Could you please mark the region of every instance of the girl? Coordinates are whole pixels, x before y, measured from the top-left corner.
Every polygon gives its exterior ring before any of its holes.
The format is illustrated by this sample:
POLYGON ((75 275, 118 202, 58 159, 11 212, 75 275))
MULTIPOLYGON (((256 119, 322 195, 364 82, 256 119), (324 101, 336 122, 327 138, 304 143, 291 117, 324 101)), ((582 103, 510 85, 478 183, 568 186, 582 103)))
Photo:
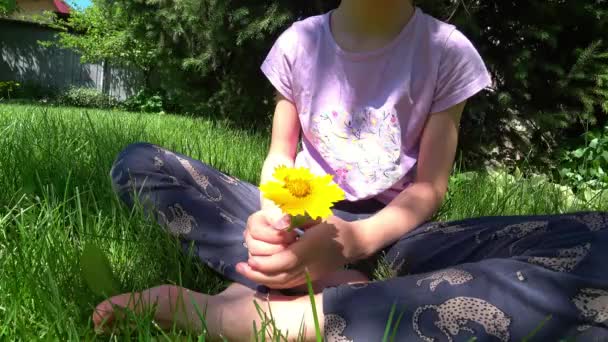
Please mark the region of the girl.
POLYGON ((277 327, 294 337, 302 322, 308 339, 314 338, 311 303, 299 288, 305 283, 304 272, 308 268, 315 282, 318 311, 327 341, 376 341, 382 339, 391 307, 404 314, 396 331, 396 340, 470 340, 521 340, 549 316, 553 317, 536 336, 543 341, 566 337, 595 338, 608 335, 605 322, 608 315, 608 275, 600 269, 608 241, 608 215, 597 213, 555 216, 482 218, 449 223, 425 224, 444 200, 457 145, 459 121, 467 100, 492 83, 481 58, 468 39, 454 27, 426 15, 409 0, 344 0, 336 10, 295 23, 279 37, 261 68, 278 93, 270 148, 260 180, 267 181, 278 165, 304 166, 319 174, 331 174, 347 196, 334 209, 334 215, 324 223, 313 225, 299 238, 283 229, 288 223, 271 203, 261 200, 257 188, 223 174, 198 161, 147 143, 128 146, 118 157, 111 174, 118 194, 130 205, 139 200, 171 232, 182 237, 185 249, 193 245, 201 260, 236 283, 216 297, 173 286, 161 286, 138 293, 119 295, 100 304, 92 315, 97 328, 109 327, 116 319, 114 306, 128 306, 137 311, 154 306, 156 322, 199 331, 203 329, 196 310, 206 311, 206 332, 213 336, 223 336, 230 340, 249 340, 253 321, 261 322, 253 300, 263 301, 263 310, 271 310, 277 327), (370 282, 370 270, 379 255, 387 259, 397 276, 385 281, 370 282), (296 155, 297 143, 302 140, 302 151, 296 155))

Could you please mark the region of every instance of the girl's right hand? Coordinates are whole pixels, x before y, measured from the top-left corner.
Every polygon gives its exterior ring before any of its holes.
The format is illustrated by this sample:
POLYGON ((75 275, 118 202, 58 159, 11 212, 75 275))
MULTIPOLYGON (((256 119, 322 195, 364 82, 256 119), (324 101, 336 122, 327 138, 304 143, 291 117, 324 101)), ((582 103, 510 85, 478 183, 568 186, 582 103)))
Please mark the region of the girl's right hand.
POLYGON ((296 241, 297 235, 294 231, 288 232, 287 229, 290 223, 289 216, 282 214, 279 210, 267 209, 263 209, 251 215, 248 219, 246 228, 244 232, 245 242, 249 252, 249 256, 270 256, 285 250, 291 244, 296 241))

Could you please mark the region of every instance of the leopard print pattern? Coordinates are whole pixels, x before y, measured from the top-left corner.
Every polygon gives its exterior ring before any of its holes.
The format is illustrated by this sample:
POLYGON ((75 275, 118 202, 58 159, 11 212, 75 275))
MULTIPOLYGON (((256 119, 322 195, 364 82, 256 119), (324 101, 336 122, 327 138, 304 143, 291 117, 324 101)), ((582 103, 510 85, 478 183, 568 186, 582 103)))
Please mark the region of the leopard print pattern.
MULTIPOLYGON (((502 229, 495 232, 490 235, 488 239, 493 240, 499 239, 504 237, 515 238, 520 239, 533 234, 542 232, 546 232, 548 221, 530 221, 511 225, 507 226, 502 229)), ((480 236, 481 232, 476 233, 476 239, 477 243, 482 243, 482 240, 480 236)))
POLYGON ((495 337, 504 342, 509 341, 510 335, 509 329, 511 324, 511 319, 503 312, 493 305, 481 299, 469 297, 457 297, 448 300, 442 304, 438 305, 428 305, 417 308, 413 316, 413 326, 414 330, 422 340, 429 342, 434 341, 434 339, 424 335, 420 327, 420 318, 423 313, 428 310, 434 310, 439 318, 433 323, 446 337, 449 342, 462 331, 468 332, 474 335, 476 332, 471 328, 466 325, 470 322, 474 322, 482 326, 487 334, 495 337))
POLYGON ((175 154, 169 151, 163 151, 168 155, 172 156, 177 159, 182 166, 188 173, 194 181, 203 192, 204 193, 203 197, 208 200, 212 202, 220 202, 222 199, 222 195, 216 187, 211 184, 208 177, 201 173, 186 159, 182 158, 175 154))
POLYGON ((159 216, 161 221, 173 235, 183 235, 188 234, 192 231, 193 227, 196 223, 196 220, 183 209, 180 204, 176 204, 168 207, 171 215, 171 219, 168 219, 166 214, 159 210, 159 216))
POLYGON ((242 220, 231 214, 222 208, 222 207, 219 206, 215 208, 219 213, 220 217, 225 221, 232 224, 238 223, 242 223, 242 220))
POLYGON ((470 227, 463 226, 459 225, 452 225, 452 226, 447 223, 443 222, 436 222, 431 224, 424 229, 424 232, 428 233, 432 233, 439 232, 444 234, 448 234, 453 233, 464 231, 469 229, 470 227))
MULTIPOLYGON (((572 299, 573 303, 579 311, 581 316, 587 323, 602 324, 608 327, 608 291, 600 289, 588 288, 582 288, 572 299)), ((579 332, 590 328, 592 324, 586 324, 578 327, 579 332)))
POLYGON ((530 263, 544 267, 557 272, 570 272, 575 269, 578 264, 587 256, 591 249, 591 243, 586 243, 588 244, 577 246, 572 248, 559 250, 556 257, 529 257, 527 261, 530 263))
POLYGON ((325 341, 330 342, 351 342, 354 340, 346 338, 343 334, 347 325, 345 320, 341 316, 334 314, 327 314, 324 319, 325 341))
POLYGON ((585 225, 589 230, 594 232, 602 230, 608 228, 608 216, 605 214, 594 212, 592 213, 587 213, 579 215, 572 216, 572 220, 573 219, 585 225))
POLYGON ((222 173, 220 176, 220 179, 224 181, 226 183, 232 185, 238 185, 239 183, 238 179, 237 179, 233 177, 222 173))
POLYGON ((417 283, 418 288, 425 281, 429 280, 431 281, 429 285, 430 291, 434 292, 439 284, 446 282, 451 286, 463 284, 473 280, 473 276, 468 272, 463 270, 455 269, 448 269, 433 273, 427 277, 419 279, 417 283))
POLYGON ((164 161, 158 156, 155 156, 153 160, 153 164, 156 170, 160 170, 164 165, 164 161))

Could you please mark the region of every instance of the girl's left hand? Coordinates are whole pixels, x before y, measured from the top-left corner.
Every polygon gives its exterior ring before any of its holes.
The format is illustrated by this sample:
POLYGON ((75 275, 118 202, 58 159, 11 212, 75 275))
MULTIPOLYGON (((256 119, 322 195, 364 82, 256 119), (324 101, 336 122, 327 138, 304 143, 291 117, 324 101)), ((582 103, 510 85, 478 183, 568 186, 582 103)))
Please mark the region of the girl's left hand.
POLYGON ((349 262, 348 256, 353 254, 354 240, 354 224, 332 216, 328 221, 311 227, 295 242, 286 249, 271 256, 251 256, 247 263, 239 263, 236 268, 238 272, 255 282, 276 289, 283 289, 295 287, 306 283, 305 273, 307 269, 313 281, 317 280, 324 275, 334 272, 349 262))

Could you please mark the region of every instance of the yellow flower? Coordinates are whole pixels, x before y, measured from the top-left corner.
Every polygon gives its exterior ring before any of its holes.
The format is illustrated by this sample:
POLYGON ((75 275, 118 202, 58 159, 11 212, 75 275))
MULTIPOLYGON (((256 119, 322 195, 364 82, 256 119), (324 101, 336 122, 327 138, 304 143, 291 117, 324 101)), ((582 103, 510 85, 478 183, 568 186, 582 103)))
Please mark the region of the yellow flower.
POLYGON ((307 168, 290 168, 282 166, 275 169, 273 176, 274 180, 266 182, 259 187, 264 197, 272 201, 282 209, 284 213, 294 216, 302 216, 307 215, 314 219, 320 218, 325 219, 331 215, 331 208, 334 203, 344 199, 344 191, 334 183, 331 175, 319 176, 313 175, 307 168))

